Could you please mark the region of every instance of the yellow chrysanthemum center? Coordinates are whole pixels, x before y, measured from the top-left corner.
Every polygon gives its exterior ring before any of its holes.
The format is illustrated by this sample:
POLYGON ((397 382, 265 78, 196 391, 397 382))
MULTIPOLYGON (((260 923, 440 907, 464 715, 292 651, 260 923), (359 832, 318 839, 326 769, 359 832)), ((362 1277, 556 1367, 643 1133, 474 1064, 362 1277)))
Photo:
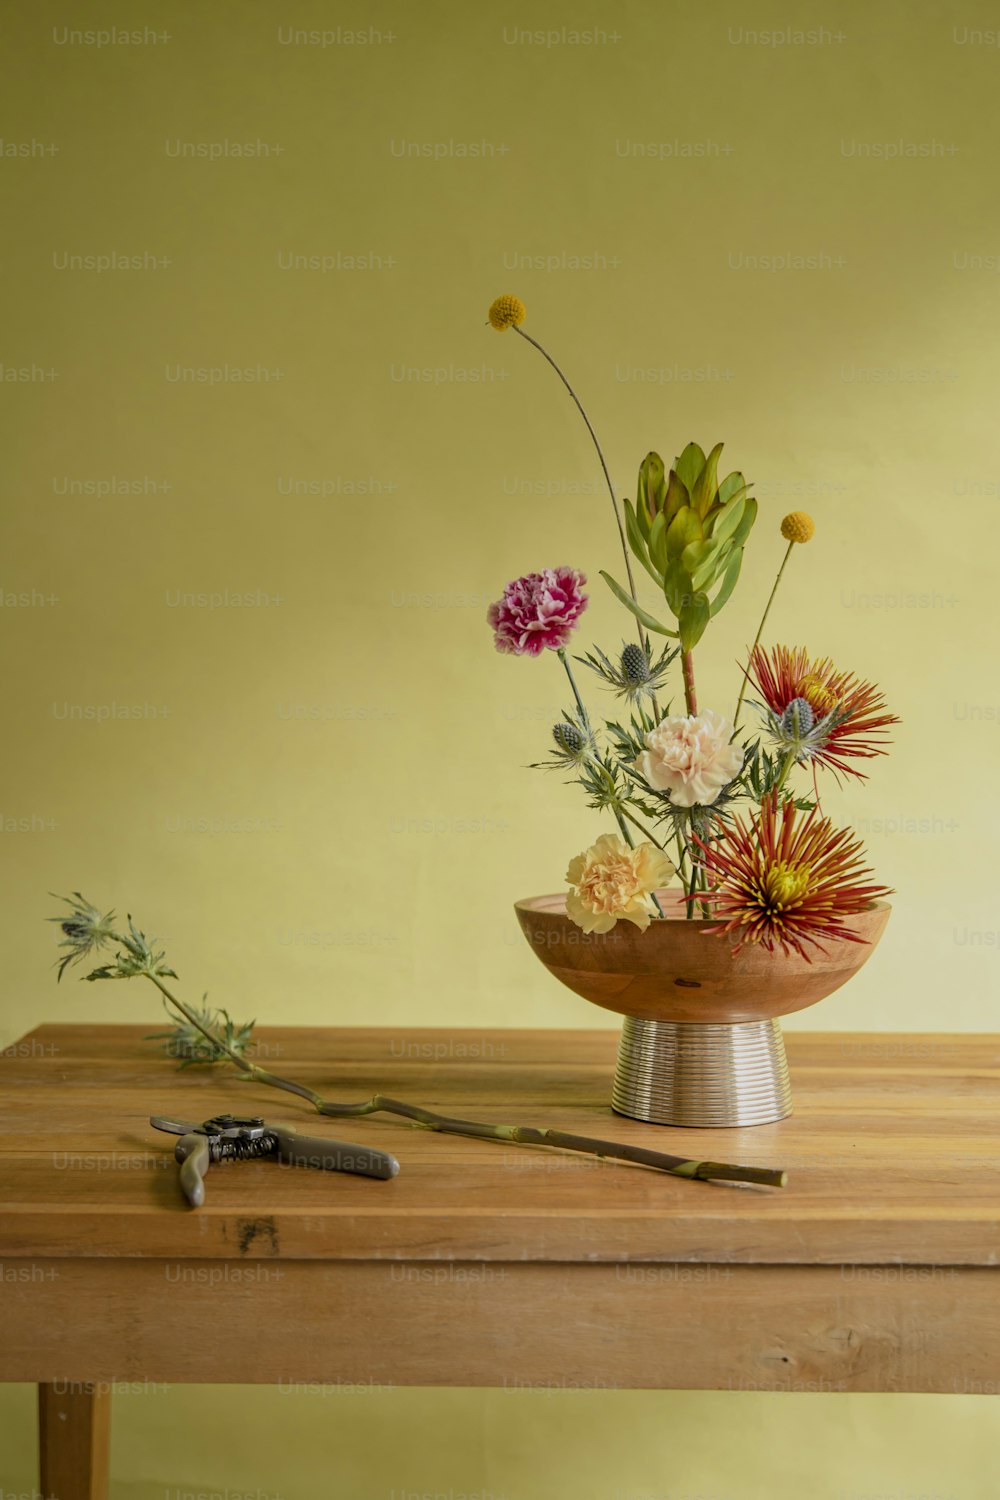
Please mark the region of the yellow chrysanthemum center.
POLYGON ((788 514, 783 518, 780 528, 781 534, 788 542, 805 543, 812 538, 815 532, 815 524, 811 516, 801 511, 796 511, 788 514))
POLYGON ((796 904, 809 890, 811 878, 810 866, 779 861, 769 866, 764 874, 762 885, 762 894, 768 908, 773 911, 782 911, 796 904))
POLYGON ((504 294, 497 298, 491 305, 489 309, 489 322, 496 331, 505 331, 508 327, 520 325, 524 321, 526 314, 526 308, 521 299, 512 294, 504 294))
POLYGON ((804 676, 799 684, 799 694, 807 700, 813 708, 819 711, 821 715, 829 714, 837 706, 839 701, 834 693, 829 688, 823 676, 818 672, 813 672, 804 676))

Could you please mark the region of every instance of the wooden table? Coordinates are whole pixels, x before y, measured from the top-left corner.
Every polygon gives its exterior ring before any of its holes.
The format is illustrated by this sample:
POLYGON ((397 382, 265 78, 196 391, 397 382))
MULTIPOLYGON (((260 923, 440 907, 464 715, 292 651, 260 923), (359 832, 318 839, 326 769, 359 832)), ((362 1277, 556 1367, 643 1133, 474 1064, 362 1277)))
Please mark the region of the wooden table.
POLYGON ((785 1190, 686 1182, 637 1167, 414 1130, 387 1117, 325 1122, 289 1095, 238 1081, 230 1069, 175 1071, 134 1026, 43 1026, 0 1056, 0 1379, 40 1383, 41 1491, 60 1500, 92 1500, 106 1494, 109 1389, 112 1382, 322 1382, 515 1387, 1000 1392, 1000 1036, 794 1033, 787 1038, 797 1113, 775 1126, 710 1132, 652 1127, 613 1116, 608 1105, 616 1035, 603 1032, 266 1028, 259 1036, 263 1064, 344 1101, 382 1091, 454 1116, 548 1126, 720 1159, 789 1168, 785 1190), (257 1161, 221 1164, 208 1173, 206 1206, 193 1212, 179 1196, 171 1139, 148 1128, 151 1112, 198 1121, 228 1109, 390 1149, 400 1157, 401 1175, 387 1183, 257 1161))

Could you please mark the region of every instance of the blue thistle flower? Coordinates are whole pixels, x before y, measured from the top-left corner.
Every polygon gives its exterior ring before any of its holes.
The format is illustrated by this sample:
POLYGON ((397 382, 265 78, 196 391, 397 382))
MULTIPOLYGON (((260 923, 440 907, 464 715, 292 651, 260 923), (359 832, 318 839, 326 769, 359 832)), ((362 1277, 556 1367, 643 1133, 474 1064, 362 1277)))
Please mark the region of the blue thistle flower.
POLYGON ((559 750, 567 756, 574 758, 578 757, 584 749, 584 737, 576 726, 567 722, 560 722, 553 727, 552 736, 559 750))
POLYGON ((650 680, 650 666, 646 653, 641 646, 635 643, 627 643, 622 651, 620 661, 621 677, 628 685, 635 689, 645 686, 650 680))

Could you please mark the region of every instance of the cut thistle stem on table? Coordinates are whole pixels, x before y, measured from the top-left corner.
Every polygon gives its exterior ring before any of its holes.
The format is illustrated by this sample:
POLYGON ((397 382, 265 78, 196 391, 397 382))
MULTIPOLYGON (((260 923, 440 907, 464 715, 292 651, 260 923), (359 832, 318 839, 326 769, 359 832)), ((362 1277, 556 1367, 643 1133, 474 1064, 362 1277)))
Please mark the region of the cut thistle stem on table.
POLYGON ((205 1056, 189 1055, 185 1061, 213 1063, 225 1060, 237 1067, 240 1081, 261 1083, 288 1092, 308 1102, 319 1114, 336 1119, 356 1118, 377 1113, 389 1113, 421 1129, 513 1144, 545 1146, 643 1166, 692 1180, 746 1182, 783 1188, 787 1179, 784 1171, 692 1159, 546 1128, 486 1123, 452 1118, 378 1093, 359 1103, 330 1102, 308 1087, 270 1072, 243 1056, 254 1023, 235 1029, 230 1023, 222 1030, 206 1008, 198 1011, 174 994, 163 981, 178 976, 129 916, 127 935, 114 930, 114 912, 103 915, 78 892, 63 898, 73 914, 47 919, 58 923, 64 939, 59 946, 71 950, 57 960, 60 979, 66 968, 95 952, 117 947, 110 960, 84 976, 87 980, 145 978, 157 988, 171 1013, 186 1023, 175 1028, 175 1035, 189 1038, 192 1031, 199 1034, 206 1048, 205 1056))

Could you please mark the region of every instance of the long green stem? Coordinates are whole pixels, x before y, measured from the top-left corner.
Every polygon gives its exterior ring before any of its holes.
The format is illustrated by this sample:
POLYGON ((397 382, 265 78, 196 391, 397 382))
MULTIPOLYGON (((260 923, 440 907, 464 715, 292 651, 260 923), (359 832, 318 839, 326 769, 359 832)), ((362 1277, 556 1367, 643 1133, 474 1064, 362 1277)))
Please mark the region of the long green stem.
POLYGON ((562 663, 569 681, 578 710, 584 724, 589 724, 589 718, 576 682, 565 648, 561 647, 557 649, 557 655, 562 663))
MULTIPOLYGON (((696 867, 696 891, 706 892, 708 888, 707 877, 703 865, 699 864, 696 867)), ((709 907, 706 901, 700 900, 700 905, 702 919, 707 920, 711 915, 709 907)))
POLYGON ((658 848, 665 852, 665 846, 655 834, 637 817, 629 809, 627 805, 623 803, 621 810, 624 817, 632 823, 658 848))
MULTIPOLYGON (((550 354, 539 342, 517 325, 511 325, 518 334, 540 352, 556 373, 575 404, 585 424, 597 454, 612 503, 624 558, 630 595, 638 608, 638 602, 628 543, 621 511, 603 452, 595 431, 579 398, 564 373, 550 354)), ((648 638, 640 625, 639 630, 640 642, 648 653, 648 638)))
POLYGON ((690 881, 688 891, 687 912, 688 917, 693 920, 695 916, 694 898, 699 886, 699 866, 694 854, 693 850, 689 850, 690 862, 690 881))
POLYGON ((271 1073, 242 1056, 229 1046, 223 1037, 204 1024, 195 1011, 171 992, 156 975, 147 972, 144 977, 148 978, 176 1010, 207 1039, 212 1046, 221 1050, 227 1058, 236 1065, 248 1081, 259 1081, 295 1094, 307 1100, 318 1109, 322 1101, 321 1096, 304 1086, 271 1073))
MULTIPOLYGON (((557 654, 563 665, 570 683, 581 719, 584 725, 589 725, 589 718, 577 685, 565 648, 558 648, 557 654)), ((634 843, 624 818, 623 810, 615 803, 612 809, 624 841, 630 848, 634 848, 634 843)), ((652 900, 659 917, 666 917, 658 897, 653 892, 652 900)))
MULTIPOLYGON (((597 454, 612 504, 624 559, 630 596, 638 608, 638 600, 630 552, 621 511, 603 452, 595 431, 583 405, 561 368, 540 342, 516 325, 511 325, 515 331, 538 351, 554 370, 575 404, 584 422, 597 454)), ((651 656, 649 638, 640 624, 638 628, 639 640, 647 656, 651 656)), ((654 716, 658 723, 660 718, 657 696, 654 692, 651 697, 654 716)))
POLYGON ((778 779, 773 788, 773 794, 775 798, 782 791, 796 759, 794 752, 790 752, 785 756, 778 779))
MULTIPOLYGON (((766 622, 788 560, 795 545, 795 541, 789 541, 787 549, 783 558, 767 601, 750 653, 750 662, 759 644, 766 622)), ((749 663, 748 668, 744 673, 733 721, 734 729, 738 726, 740 714, 748 681, 749 663)))
POLYGON ((675 836, 678 852, 678 874, 685 891, 687 878, 684 873, 684 862, 687 857, 687 848, 679 828, 675 829, 675 836))
POLYGON ((340 1119, 359 1118, 376 1113, 388 1113, 407 1120, 416 1126, 442 1133, 521 1144, 546 1146, 590 1155, 602 1159, 619 1160, 696 1180, 744 1181, 783 1188, 787 1180, 785 1171, 684 1158, 614 1142, 580 1136, 552 1129, 513 1125, 497 1125, 448 1117, 380 1094, 350 1105, 324 1099, 317 1092, 248 1062, 227 1045, 223 1038, 204 1025, 189 1006, 175 996, 155 974, 145 974, 171 1004, 239 1069, 242 1081, 262 1083, 295 1094, 311 1103, 320 1115, 340 1119))

